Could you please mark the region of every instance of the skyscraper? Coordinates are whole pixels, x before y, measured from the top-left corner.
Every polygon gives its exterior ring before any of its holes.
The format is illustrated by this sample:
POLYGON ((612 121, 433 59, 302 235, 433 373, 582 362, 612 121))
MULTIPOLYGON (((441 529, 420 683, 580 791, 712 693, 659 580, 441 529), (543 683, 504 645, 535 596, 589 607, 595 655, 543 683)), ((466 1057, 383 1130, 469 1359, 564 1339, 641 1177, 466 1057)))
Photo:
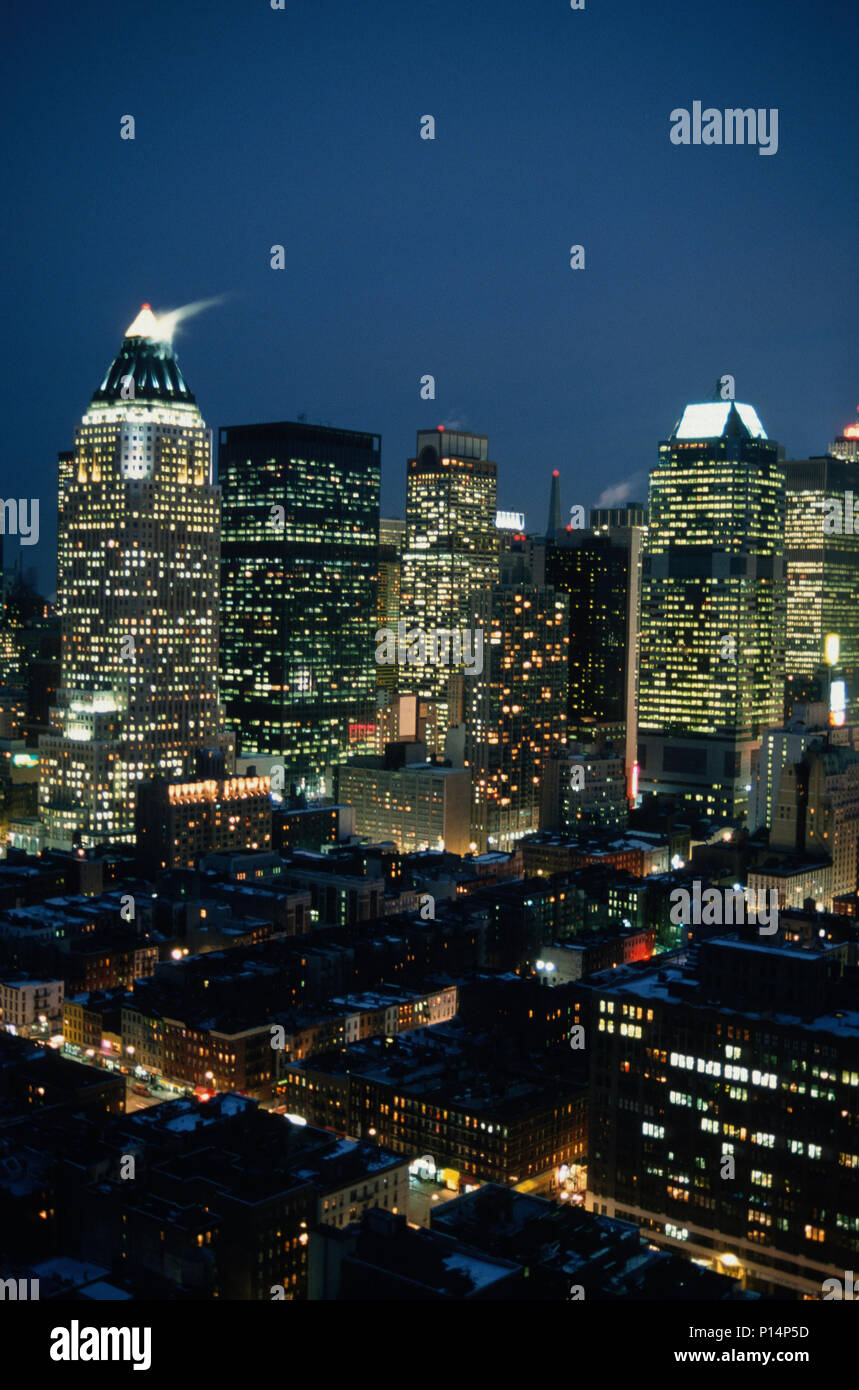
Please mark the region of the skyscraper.
POLYGON ((646 520, 645 509, 635 503, 608 512, 591 511, 589 531, 561 530, 546 548, 545 581, 569 596, 570 616, 567 723, 568 738, 587 740, 601 737, 613 740, 625 751, 625 762, 628 775, 637 759, 636 709, 641 581, 641 559, 646 520))
POLYGON ((221 683, 226 711, 240 738, 242 753, 275 753, 283 758, 285 780, 317 793, 330 789, 328 767, 341 761, 356 739, 355 730, 371 727, 374 709, 380 478, 380 435, 288 422, 223 428, 220 432, 219 479, 223 491, 221 683))
POLYGON ((643 567, 639 719, 639 757, 642 788, 683 797, 703 813, 731 818, 745 816, 751 782, 751 762, 764 729, 783 722, 785 589, 784 574, 785 483, 776 443, 769 441, 753 407, 732 400, 688 405, 668 441, 660 444, 658 465, 651 474, 648 536, 643 567))
POLYGON ((518 839, 541 828, 548 788, 547 772, 550 759, 557 756, 566 743, 566 689, 569 606, 567 597, 550 585, 535 584, 527 568, 524 546, 521 554, 505 552, 500 580, 494 587, 472 593, 471 622, 483 632, 483 670, 474 676, 463 675, 467 762, 472 772, 472 838, 480 849, 510 849, 518 839))
MULTIPOLYGON (((380 522, 378 568, 379 575, 378 584, 377 617, 379 627, 395 628, 399 620, 402 558, 402 552, 405 535, 405 520, 382 518, 380 522)), ((379 664, 376 670, 376 681, 378 686, 392 694, 398 690, 398 667, 394 664, 379 664)))
POLYGON ((839 635, 839 675, 846 683, 846 718, 851 724, 859 718, 859 540, 859 454, 851 458, 848 451, 839 456, 829 455, 785 462, 787 506, 786 521, 787 608, 786 670, 789 698, 794 690, 801 695, 813 678, 820 682, 814 693, 828 699, 824 667, 826 636, 839 635), (839 503, 842 524, 827 525, 827 501, 839 503), (852 498, 856 498, 857 528, 852 525, 852 498))
MULTIPOLYGON (((496 583, 499 542, 496 524, 497 465, 488 459, 488 436, 449 431, 440 425, 437 430, 418 431, 416 456, 407 463, 406 544, 403 556, 400 612, 409 629, 416 627, 424 631, 457 629, 470 621, 469 597, 496 583)), ((400 673, 400 689, 405 689, 404 678, 409 677, 412 692, 431 697, 445 697, 451 667, 426 663, 400 673)))
POLYGON ((160 322, 145 304, 131 326, 76 432, 74 455, 60 454, 60 484, 58 605, 62 614, 61 687, 51 718, 54 731, 40 740, 40 809, 50 845, 70 846, 77 835, 85 846, 110 839, 133 840, 135 786, 146 777, 190 774, 199 748, 228 746, 217 698, 219 493, 212 480, 211 435, 184 380, 171 345, 172 321, 160 322))

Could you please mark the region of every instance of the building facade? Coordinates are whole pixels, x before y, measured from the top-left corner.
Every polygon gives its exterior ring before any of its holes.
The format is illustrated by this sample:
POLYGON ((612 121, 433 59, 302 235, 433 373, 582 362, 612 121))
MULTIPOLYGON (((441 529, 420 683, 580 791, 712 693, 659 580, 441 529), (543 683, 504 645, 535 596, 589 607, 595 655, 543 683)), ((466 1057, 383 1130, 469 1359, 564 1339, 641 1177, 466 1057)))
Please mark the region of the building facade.
POLYGON ((376 673, 373 637, 376 625, 379 527, 380 436, 288 421, 226 428, 220 430, 219 479, 223 492, 221 680, 225 709, 240 738, 242 755, 281 754, 284 784, 322 793, 330 787, 330 770, 353 746, 349 731, 372 723, 376 673))
POLYGON ((626 508, 591 511, 589 530, 561 530, 545 550, 546 581, 569 596, 570 628, 567 718, 569 736, 589 741, 600 735, 624 747, 628 777, 637 758, 637 692, 642 552, 646 529, 646 513, 635 503, 626 508))
POLYGON ((640 784, 643 790, 678 796, 705 814, 740 819, 746 817, 753 762, 764 729, 783 722, 785 615, 785 482, 776 444, 768 439, 755 410, 747 404, 718 400, 686 407, 669 440, 660 445, 658 465, 651 474, 648 536, 643 567, 639 714, 640 784))
POLYGON ((823 1280, 855 1267, 859 1244, 857 1189, 859 1174, 855 1120, 859 1067, 857 1014, 826 1008, 827 975, 832 969, 829 951, 725 939, 702 942, 699 966, 614 971, 587 986, 593 996, 588 1208, 637 1223, 659 1246, 680 1251, 763 1292, 820 1297, 823 1280))
MULTIPOLYGON (((406 535, 402 563, 400 614, 410 630, 417 628, 428 634, 437 630, 455 630, 469 625, 470 597, 496 582, 499 541, 496 525, 497 465, 489 459, 489 437, 452 431, 442 428, 418 431, 416 457, 407 461, 406 535)), ((427 697, 446 699, 449 675, 456 667, 429 663, 401 668, 398 688, 427 697)))
POLYGON ((516 574, 515 554, 501 584, 472 595, 472 623, 483 632, 483 670, 474 677, 465 677, 466 762, 472 773, 472 839, 479 849, 509 849, 524 835, 537 831, 544 822, 544 808, 551 791, 547 774, 551 761, 566 744, 568 597, 549 585, 533 585, 524 566, 516 574))
POLYGON ((855 600, 859 587, 859 513, 854 531, 852 509, 854 496, 859 511, 859 459, 828 456, 786 461, 786 551, 787 601, 786 674, 789 688, 802 688, 815 678, 822 682, 820 698, 827 698, 825 664, 827 635, 835 634, 839 637, 838 676, 846 682, 846 719, 855 723, 859 714, 859 614, 855 600))
POLYGON ((212 477, 211 435, 181 373, 166 328, 145 304, 129 329, 77 431, 72 465, 61 455, 58 602, 62 622, 61 685, 51 716, 52 732, 40 738, 40 814, 46 826, 48 844, 66 848, 134 838, 134 805, 137 783, 150 776, 180 777, 192 771, 197 751, 213 746, 229 751, 217 697, 220 498, 212 477))
POLYGON ((199 855, 224 850, 271 850, 272 809, 269 777, 235 777, 188 782, 151 781, 140 785, 137 804, 137 840, 139 863, 144 872, 194 867, 199 855))

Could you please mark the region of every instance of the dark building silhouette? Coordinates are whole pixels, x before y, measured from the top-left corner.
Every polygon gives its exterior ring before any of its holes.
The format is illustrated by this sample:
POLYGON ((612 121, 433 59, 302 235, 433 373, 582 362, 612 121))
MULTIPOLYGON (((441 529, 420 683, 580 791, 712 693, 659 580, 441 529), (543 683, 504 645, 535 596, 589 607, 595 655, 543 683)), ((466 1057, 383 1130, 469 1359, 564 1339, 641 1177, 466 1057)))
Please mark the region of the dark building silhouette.
POLYGON ((304 423, 277 422, 220 429, 219 480, 222 489, 221 692, 231 725, 238 733, 243 754, 274 754, 283 757, 283 788, 297 782, 315 792, 327 789, 327 768, 343 759, 350 747, 349 727, 371 721, 376 677, 373 635, 376 627, 380 488, 380 436, 304 423))

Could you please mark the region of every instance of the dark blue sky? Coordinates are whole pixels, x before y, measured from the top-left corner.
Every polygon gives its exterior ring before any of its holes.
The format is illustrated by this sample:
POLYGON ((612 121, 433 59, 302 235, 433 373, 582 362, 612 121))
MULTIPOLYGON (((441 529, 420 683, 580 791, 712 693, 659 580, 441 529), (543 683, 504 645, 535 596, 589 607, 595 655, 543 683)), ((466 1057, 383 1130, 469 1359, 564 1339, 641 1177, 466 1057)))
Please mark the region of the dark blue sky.
POLYGON ((383 513, 401 514, 415 429, 449 421, 490 435, 490 455, 499 462, 499 506, 525 510, 531 527, 544 525, 551 468, 561 468, 564 505, 592 505, 604 489, 637 477, 631 495, 643 498, 656 449, 688 401, 707 397, 721 372, 736 376, 738 397, 755 404, 768 432, 797 457, 821 451, 856 413, 856 231, 859 220, 855 75, 859 14, 854 1, 592 1, 574 13, 566 0, 290 1, 278 12, 265 0, 157 0, 123 5, 83 1, 6 10, 2 95, 7 164, 3 198, 5 435, 1 495, 40 495, 43 540, 23 553, 53 587, 57 449, 72 447, 74 428, 142 300, 162 309, 222 293, 230 298, 180 329, 178 358, 210 426, 296 417, 382 433, 383 513), (712 107, 779 108, 779 151, 771 157, 748 147, 677 147, 669 141, 669 112, 699 100, 712 107), (286 272, 269 268, 271 244, 286 246, 286 272), (586 246, 586 270, 569 269, 571 244, 586 246), (436 376, 437 400, 419 399, 422 374, 436 376), (419 139, 419 118, 436 117, 436 141, 419 139), (135 116, 136 140, 120 140, 120 117, 135 116))

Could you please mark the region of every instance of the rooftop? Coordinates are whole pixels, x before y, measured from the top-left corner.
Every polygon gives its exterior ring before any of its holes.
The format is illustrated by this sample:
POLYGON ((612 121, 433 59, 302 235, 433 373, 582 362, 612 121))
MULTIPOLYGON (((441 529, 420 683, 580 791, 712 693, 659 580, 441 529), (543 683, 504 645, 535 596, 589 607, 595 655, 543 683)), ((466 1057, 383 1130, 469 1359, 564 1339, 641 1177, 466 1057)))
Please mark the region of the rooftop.
POLYGON ((674 440, 706 440, 725 437, 738 437, 767 439, 766 433, 754 407, 739 402, 718 400, 687 405, 671 436, 674 440))

